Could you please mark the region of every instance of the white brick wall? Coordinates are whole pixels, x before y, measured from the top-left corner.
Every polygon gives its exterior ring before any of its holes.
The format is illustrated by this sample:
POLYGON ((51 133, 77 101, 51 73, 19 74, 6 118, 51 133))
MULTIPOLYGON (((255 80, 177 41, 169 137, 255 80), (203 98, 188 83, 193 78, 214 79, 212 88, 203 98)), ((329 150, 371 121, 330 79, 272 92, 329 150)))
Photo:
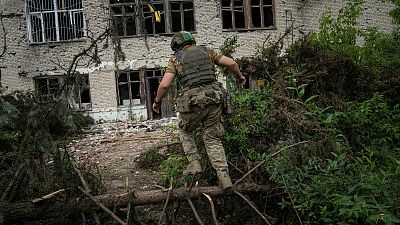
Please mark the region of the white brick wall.
MULTIPOLYGON (((7 67, 2 69, 1 83, 10 91, 17 90, 32 90, 34 86, 32 76, 40 72, 55 71, 63 71, 62 67, 67 67, 71 61, 74 54, 78 53, 89 42, 70 42, 36 45, 29 45, 27 37, 27 27, 24 0, 0 0, 0 12, 3 12, 3 20, 7 38, 7 51, 3 58, 0 58, 0 67, 7 67)), ((294 22, 294 26, 306 31, 316 30, 319 26, 319 21, 324 10, 329 9, 335 14, 347 2, 342 0, 275 0, 275 18, 276 30, 261 30, 245 32, 223 32, 220 16, 219 1, 203 0, 195 0, 196 31, 194 35, 199 43, 218 49, 222 44, 225 38, 237 34, 240 45, 236 52, 236 57, 253 55, 256 50, 256 46, 261 45, 268 36, 273 40, 285 31, 286 27, 291 24, 290 14, 294 22)), ((115 73, 116 68, 113 62, 113 48, 100 50, 101 59, 105 66, 85 68, 79 68, 90 73, 90 81, 93 112, 100 113, 121 110, 117 105, 115 73)), ((170 49, 170 42, 171 36, 160 36, 158 37, 148 37, 149 50, 147 50, 143 37, 122 39, 122 48, 126 55, 127 61, 118 63, 118 69, 137 69, 144 66, 151 68, 158 66, 165 66, 169 57, 172 53, 170 49)), ((367 0, 364 14, 360 19, 361 26, 376 26, 381 30, 387 32, 391 31, 393 26, 387 13, 393 5, 387 3, 383 3, 379 0, 367 0)), ((97 36, 102 32, 109 22, 108 0, 84 0, 84 12, 87 22, 87 28, 97 36)), ((4 33, 0 28, 0 47, 2 47, 4 33)), ((285 41, 286 46, 291 43, 293 37, 288 37, 285 41)), ((295 30, 293 40, 299 37, 299 33, 295 30)))

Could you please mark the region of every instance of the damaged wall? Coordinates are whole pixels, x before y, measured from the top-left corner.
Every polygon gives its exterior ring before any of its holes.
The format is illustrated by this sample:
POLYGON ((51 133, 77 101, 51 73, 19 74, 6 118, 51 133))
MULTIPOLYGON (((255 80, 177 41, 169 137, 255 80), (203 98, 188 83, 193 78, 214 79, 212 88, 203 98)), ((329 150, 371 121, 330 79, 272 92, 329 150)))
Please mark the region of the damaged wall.
MULTIPOLYGON (((118 91, 125 91, 125 86, 119 87, 117 83, 116 71, 140 70, 142 68, 161 68, 165 66, 171 54, 170 45, 171 34, 161 35, 147 36, 148 50, 143 36, 125 38, 121 38, 121 47, 126 56, 126 61, 114 64, 114 48, 109 38, 107 48, 98 50, 102 63, 98 65, 91 65, 87 66, 81 61, 78 72, 89 75, 90 99, 91 107, 88 112, 97 120, 148 118, 149 114, 146 107, 150 104, 152 99, 136 105, 137 101, 130 106, 118 104, 118 91)), ((73 56, 81 51, 83 47, 88 46, 89 41, 85 40, 68 41, 43 44, 31 44, 28 35, 28 27, 25 0, 0 0, 0 12, 3 16, 3 21, 7 39, 7 51, 0 60, 1 76, 1 83, 8 91, 21 90, 35 90, 35 78, 47 76, 51 77, 65 73, 65 69, 70 63, 73 56)), ((318 29, 320 16, 327 9, 331 9, 334 13, 346 3, 341 0, 299 0, 289 1, 277 0, 273 1, 275 29, 263 29, 235 32, 223 30, 221 16, 220 1, 196 0, 194 4, 195 26, 196 30, 194 34, 198 43, 207 45, 216 49, 223 44, 225 38, 236 34, 240 45, 235 53, 235 57, 250 56, 256 51, 256 46, 261 45, 268 36, 275 38, 284 32, 292 24, 305 32, 318 29)), ((83 11, 86 29, 97 37, 108 25, 111 19, 109 4, 109 0, 83 0, 83 11)), ((365 5, 365 11, 360 20, 362 26, 377 26, 380 30, 388 32, 392 30, 391 20, 387 14, 392 5, 376 0, 369 0, 365 5)), ((285 45, 289 45, 299 37, 300 33, 296 29, 285 41, 285 45)), ((3 44, 4 31, 0 28, 0 48, 3 44)), ((152 98, 152 93, 147 93, 146 98, 152 98)))

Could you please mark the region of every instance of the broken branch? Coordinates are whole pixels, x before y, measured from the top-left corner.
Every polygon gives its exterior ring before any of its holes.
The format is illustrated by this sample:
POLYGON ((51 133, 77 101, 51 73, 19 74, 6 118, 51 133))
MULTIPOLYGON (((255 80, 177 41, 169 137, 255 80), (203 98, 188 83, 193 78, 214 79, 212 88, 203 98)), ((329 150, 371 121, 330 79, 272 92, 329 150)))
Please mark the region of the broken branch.
MULTIPOLYGON (((48 204, 43 205, 34 204, 29 202, 9 204, 2 206, 0 203, 0 214, 4 214, 5 220, 24 220, 40 218, 41 219, 45 218, 58 217, 61 215, 80 215, 80 212, 92 212, 96 205, 91 199, 71 199, 66 202, 51 202, 51 208, 48 204)), ((107 207, 116 206, 126 206, 129 202, 133 205, 148 205, 163 202, 167 197, 168 193, 161 190, 152 190, 148 191, 135 192, 133 191, 119 194, 108 194, 94 197, 96 201, 107 207)), ((204 192, 212 197, 216 197, 226 195, 230 195, 233 193, 228 193, 218 186, 213 186, 211 187, 198 187, 194 189, 189 193, 187 192, 187 188, 174 189, 174 191, 170 197, 169 201, 185 200, 188 195, 192 198, 199 198, 204 192)), ((262 193, 265 192, 270 192, 271 188, 269 185, 245 184, 241 184, 234 188, 239 192, 245 193, 254 192, 262 193)))
POLYGON ((168 193, 164 207, 159 220, 158 224, 161 225, 161 223, 163 216, 164 215, 169 202, 170 195, 173 189, 173 178, 171 178, 170 183, 170 187, 168 189, 168 193))
POLYGON ((190 197, 187 197, 186 199, 190 206, 195 216, 195 217, 200 225, 204 225, 204 224, 198 214, 194 206, 194 205, 191 200, 190 197))
POLYGON ((31 201, 31 202, 35 204, 41 201, 49 199, 60 193, 65 191, 65 189, 61 189, 59 190, 46 195, 39 198, 37 198, 31 201))
POLYGON ((97 206, 98 206, 102 209, 108 214, 117 222, 122 225, 128 225, 124 222, 111 211, 97 200, 89 193, 82 188, 83 187, 78 187, 81 192, 82 192, 93 201, 95 202, 97 206))
POLYGON ((212 198, 208 195, 204 193, 202 194, 207 198, 210 203, 212 214, 212 215, 215 225, 219 225, 220 223, 217 219, 215 211, 215 209, 212 198))
POLYGON ((235 190, 233 190, 233 192, 243 199, 261 218, 267 223, 265 224, 271 225, 271 224, 259 210, 244 196, 239 192, 235 190))

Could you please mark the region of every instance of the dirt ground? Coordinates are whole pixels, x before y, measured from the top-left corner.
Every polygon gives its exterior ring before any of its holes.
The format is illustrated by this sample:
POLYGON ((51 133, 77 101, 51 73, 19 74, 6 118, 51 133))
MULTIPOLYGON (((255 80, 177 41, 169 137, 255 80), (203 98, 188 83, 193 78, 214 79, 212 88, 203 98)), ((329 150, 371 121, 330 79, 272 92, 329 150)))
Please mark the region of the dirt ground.
POLYGON ((112 193, 125 191, 126 187, 125 182, 128 177, 129 189, 141 191, 157 189, 154 185, 158 182, 162 173, 157 167, 143 169, 137 166, 140 158, 145 152, 158 147, 178 142, 178 135, 176 129, 176 118, 168 118, 167 119, 139 122, 118 122, 98 124, 84 130, 81 136, 73 139, 67 147, 74 156, 79 165, 97 165, 107 192, 112 193))

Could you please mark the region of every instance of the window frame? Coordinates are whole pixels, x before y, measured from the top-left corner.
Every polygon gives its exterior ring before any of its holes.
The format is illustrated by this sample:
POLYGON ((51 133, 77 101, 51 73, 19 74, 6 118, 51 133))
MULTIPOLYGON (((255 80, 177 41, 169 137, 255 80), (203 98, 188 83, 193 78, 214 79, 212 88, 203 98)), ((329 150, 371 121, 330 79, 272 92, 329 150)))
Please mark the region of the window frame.
POLYGON ((58 90, 60 90, 62 84, 63 78, 61 75, 47 75, 43 76, 40 76, 34 77, 34 81, 35 91, 41 99, 46 100, 48 100, 52 98, 54 99, 56 97, 53 95, 57 94, 58 90), (58 88, 55 88, 53 92, 51 91, 51 87, 50 80, 55 80, 57 79, 58 88), (46 85, 44 86, 40 86, 39 80, 44 80, 46 81, 46 85), (41 88, 45 87, 47 93, 42 93, 41 88))
POLYGON ((117 106, 120 107, 128 107, 122 102, 125 100, 129 100, 131 106, 137 105, 141 105, 145 104, 144 95, 144 88, 145 88, 143 80, 144 72, 146 70, 120 70, 122 71, 117 71, 115 72, 115 76, 117 96, 117 106), (124 85, 127 84, 128 86, 128 99, 120 99, 122 98, 120 88, 120 86, 124 85), (132 85, 134 84, 139 84, 139 98, 133 98, 132 93, 132 85), (138 79, 139 80, 131 80, 131 74, 137 73, 138 79), (122 82, 119 81, 120 76, 124 74, 125 76, 126 74, 126 81, 122 82), (134 104, 133 101, 135 99, 139 99, 140 103, 138 104, 134 104))
POLYGON ((272 30, 276 29, 276 17, 275 4, 275 0, 271 0, 271 5, 265 5, 262 0, 257 0, 260 2, 257 6, 251 4, 251 0, 243 0, 243 14, 245 26, 244 28, 236 28, 235 13, 232 13, 236 10, 234 4, 235 0, 230 0, 231 2, 228 10, 226 6, 223 6, 222 1, 224 0, 220 0, 219 2, 222 27, 223 32, 241 31, 264 30, 272 30), (252 15, 252 9, 257 7, 261 8, 260 9, 260 20, 261 24, 260 27, 254 27, 252 15), (264 7, 271 7, 273 21, 271 26, 265 26, 264 11, 264 7), (232 28, 224 28, 224 18, 223 13, 225 11, 229 11, 231 15, 231 22, 232 28))
MULTIPOLYGON (((68 92, 73 92, 72 97, 73 97, 76 104, 77 104, 78 108, 75 108, 69 104, 70 107, 74 110, 86 111, 87 110, 92 110, 93 105, 92 104, 92 100, 90 84, 90 78, 89 74, 85 73, 83 74, 77 73, 76 75, 72 77, 70 82, 68 84, 68 92), (89 102, 82 102, 82 95, 85 90, 89 91, 88 92, 89 102), (89 104, 88 108, 85 106, 89 104), (78 101, 75 101, 77 97, 78 101)), ((68 100, 69 102, 69 98, 68 96, 68 100)))
POLYGON ((148 8, 147 3, 143 0, 132 0, 132 2, 118 3, 112 3, 111 0, 109 2, 109 9, 110 15, 112 22, 117 29, 117 32, 120 38, 140 37, 146 35, 152 36, 163 35, 171 35, 177 32, 173 30, 172 22, 173 20, 172 16, 172 12, 176 12, 178 10, 172 10, 171 3, 177 3, 181 4, 180 10, 184 10, 180 14, 182 22, 185 19, 181 17, 184 16, 185 11, 192 11, 193 19, 192 29, 184 29, 186 24, 181 22, 181 30, 186 30, 190 32, 196 32, 196 25, 195 0, 157 0, 153 1, 153 4, 163 4, 163 10, 159 10, 155 5, 156 10, 160 11, 164 28, 164 32, 156 32, 156 26, 155 18, 153 13, 151 14, 152 20, 152 32, 146 33, 142 28, 139 17, 141 17, 138 13, 142 13, 142 17, 142 18, 146 18, 144 14, 149 12, 146 10, 142 10, 148 8), (122 20, 123 26, 123 35, 120 35, 119 28, 116 21, 115 17, 130 17, 128 16, 134 17, 135 23, 135 31, 133 35, 128 35, 126 31, 126 21, 122 20), (135 7, 133 15, 129 15, 125 13, 124 7, 129 7, 131 6, 135 7), (190 9, 183 9, 183 3, 191 3, 193 7, 190 9), (120 14, 113 12, 113 7, 118 7, 119 5, 122 9, 120 14), (138 10, 136 6, 140 4, 142 9, 138 10))
MULTIPOLYGON (((42 4, 52 5, 52 9, 44 9, 43 5, 36 9, 39 10, 30 10, 34 8, 29 5, 28 0, 25 0, 25 6, 27 21, 27 25, 28 39, 30 44, 41 44, 59 42, 67 42, 80 41, 85 40, 87 35, 86 22, 84 13, 83 0, 76 0, 77 4, 82 6, 81 8, 63 9, 59 8, 57 0, 43 0, 48 2, 42 4), (61 14, 67 14, 67 29, 72 29, 73 33, 72 38, 66 37, 65 38, 62 37, 69 34, 62 34, 63 27, 59 25, 66 25, 64 24, 60 24, 61 18, 60 19, 61 14), (46 30, 54 30, 55 34, 50 34, 48 38, 46 30), (35 22, 40 28, 34 29, 34 18, 39 19, 35 22), (55 26, 47 28, 45 25, 46 23, 55 26), (81 21, 78 21, 77 16, 81 16, 81 21), (78 31, 83 33, 80 36, 78 33, 78 31), (35 36, 33 34, 37 32, 39 33, 35 36), (49 18, 45 18, 47 15, 49 18), (81 26, 77 25, 81 23, 81 26)), ((62 0, 64 5, 66 3, 62 0)))

